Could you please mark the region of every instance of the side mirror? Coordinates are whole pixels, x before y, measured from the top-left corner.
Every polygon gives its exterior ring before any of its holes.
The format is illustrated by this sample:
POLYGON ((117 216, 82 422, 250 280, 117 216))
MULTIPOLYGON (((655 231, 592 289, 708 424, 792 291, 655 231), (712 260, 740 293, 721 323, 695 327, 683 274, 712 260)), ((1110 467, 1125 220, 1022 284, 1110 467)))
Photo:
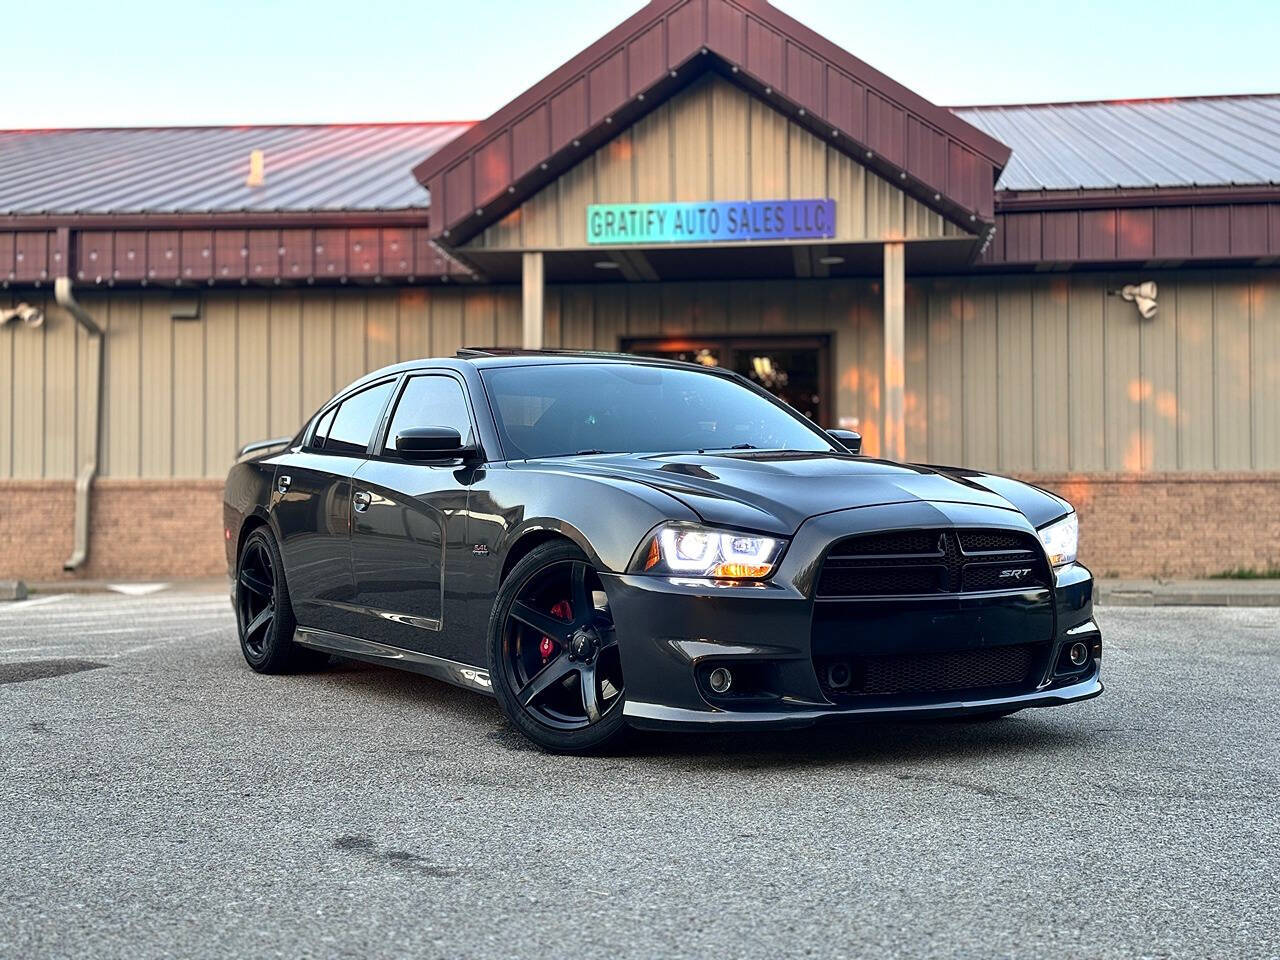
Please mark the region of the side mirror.
POLYGON ((838 444, 844 447, 851 453, 855 455, 860 454, 862 439, 860 434, 854 431, 839 429, 831 429, 827 431, 829 436, 836 440, 838 444))
POLYGON ((406 428, 395 436, 395 450, 403 459, 419 461, 444 461, 468 458, 476 452, 474 447, 463 445, 459 432, 455 429, 448 427, 431 426, 425 427, 406 428))

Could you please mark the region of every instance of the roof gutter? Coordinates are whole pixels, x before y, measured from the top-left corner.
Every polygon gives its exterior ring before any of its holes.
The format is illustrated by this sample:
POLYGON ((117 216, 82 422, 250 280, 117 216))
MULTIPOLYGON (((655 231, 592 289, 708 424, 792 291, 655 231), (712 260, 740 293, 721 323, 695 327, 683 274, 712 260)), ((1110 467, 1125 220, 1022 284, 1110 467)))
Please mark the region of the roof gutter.
POLYGON ((97 469, 101 427, 100 411, 103 376, 103 330, 88 312, 74 297, 71 279, 66 276, 56 277, 54 290, 56 303, 70 313, 88 335, 89 373, 90 381, 87 392, 90 407, 88 417, 92 432, 85 462, 79 467, 75 485, 75 505, 73 551, 63 565, 64 571, 75 571, 84 564, 88 556, 90 510, 91 504, 90 491, 97 469))

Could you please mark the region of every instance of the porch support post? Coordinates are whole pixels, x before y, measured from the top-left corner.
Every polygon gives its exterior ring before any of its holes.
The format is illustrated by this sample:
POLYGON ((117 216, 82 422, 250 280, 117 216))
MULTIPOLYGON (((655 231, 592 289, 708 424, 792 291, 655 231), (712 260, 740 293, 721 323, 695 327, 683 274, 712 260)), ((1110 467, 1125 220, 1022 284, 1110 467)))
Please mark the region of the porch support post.
POLYGON ((544 345, 544 257, 542 251, 522 253, 523 322, 522 345, 523 349, 540 350, 544 345))
POLYGON ((883 285, 884 363, 882 404, 883 416, 883 443, 880 455, 888 460, 905 460, 905 245, 901 242, 884 243, 884 262, 883 285))

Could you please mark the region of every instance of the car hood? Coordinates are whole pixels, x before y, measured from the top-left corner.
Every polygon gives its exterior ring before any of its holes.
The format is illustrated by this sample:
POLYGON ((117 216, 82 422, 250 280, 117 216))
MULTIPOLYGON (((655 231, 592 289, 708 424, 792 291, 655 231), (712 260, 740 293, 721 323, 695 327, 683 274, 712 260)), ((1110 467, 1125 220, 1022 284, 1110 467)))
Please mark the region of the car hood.
POLYGON ((853 507, 920 501, 980 505, 1021 512, 1037 527, 1070 511, 1069 505, 1050 493, 1020 482, 961 469, 895 463, 845 454, 759 451, 728 451, 721 453, 683 454, 616 454, 572 457, 540 462, 530 460, 529 465, 584 475, 625 478, 657 488, 687 505, 706 523, 790 535, 809 517, 853 507))

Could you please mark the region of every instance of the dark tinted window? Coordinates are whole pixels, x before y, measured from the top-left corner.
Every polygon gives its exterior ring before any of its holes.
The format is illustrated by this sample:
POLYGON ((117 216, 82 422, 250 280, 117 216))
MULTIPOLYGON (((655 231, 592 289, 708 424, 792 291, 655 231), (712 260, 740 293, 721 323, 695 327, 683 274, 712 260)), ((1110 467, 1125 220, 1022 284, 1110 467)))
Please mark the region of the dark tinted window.
POLYGON ((655 366, 612 364, 566 364, 488 369, 482 373, 508 456, 516 459, 590 452, 681 452, 741 447, 814 451, 832 450, 832 445, 805 421, 741 384, 723 376, 655 366))
POLYGON ((472 425, 462 387, 457 381, 446 375, 416 376, 409 379, 397 405, 386 440, 387 452, 394 452, 395 437, 401 429, 413 427, 451 427, 457 430, 464 444, 471 444, 473 437, 472 425))
POLYGON ((332 408, 321 417, 311 438, 310 445, 313 448, 319 449, 324 447, 326 438, 333 422, 337 408, 332 408))
POLYGON ((351 396, 342 403, 337 412, 323 448, 326 453, 364 453, 394 383, 389 381, 367 389, 351 396))

